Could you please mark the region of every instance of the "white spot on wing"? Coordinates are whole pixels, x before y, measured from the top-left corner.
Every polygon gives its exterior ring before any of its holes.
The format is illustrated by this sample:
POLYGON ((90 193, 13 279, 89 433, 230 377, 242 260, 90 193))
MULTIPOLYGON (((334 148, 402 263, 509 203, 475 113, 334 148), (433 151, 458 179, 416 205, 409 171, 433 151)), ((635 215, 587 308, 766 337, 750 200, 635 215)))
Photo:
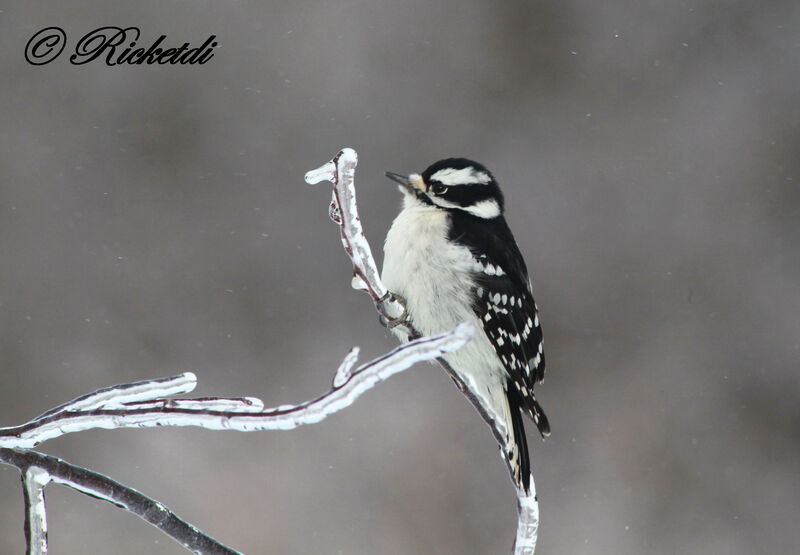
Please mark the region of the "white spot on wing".
MULTIPOLYGON (((473 269, 478 272, 482 272, 488 275, 493 276, 502 276, 506 274, 500 266, 489 263, 484 263, 480 260, 474 260, 473 269)), ((480 259, 485 259, 485 256, 481 256, 480 259)))

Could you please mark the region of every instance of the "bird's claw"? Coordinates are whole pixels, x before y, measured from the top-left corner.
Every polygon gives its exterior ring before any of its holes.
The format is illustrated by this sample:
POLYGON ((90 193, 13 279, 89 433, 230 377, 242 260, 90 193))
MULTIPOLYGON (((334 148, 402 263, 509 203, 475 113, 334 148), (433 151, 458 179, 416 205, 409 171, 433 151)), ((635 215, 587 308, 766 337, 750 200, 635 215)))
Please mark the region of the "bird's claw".
POLYGON ((382 315, 381 317, 381 321, 389 330, 399 326, 411 324, 407 307, 407 302, 405 298, 398 294, 390 292, 384 302, 384 304, 388 302, 396 302, 400 304, 402 308, 402 314, 396 318, 392 318, 382 315))

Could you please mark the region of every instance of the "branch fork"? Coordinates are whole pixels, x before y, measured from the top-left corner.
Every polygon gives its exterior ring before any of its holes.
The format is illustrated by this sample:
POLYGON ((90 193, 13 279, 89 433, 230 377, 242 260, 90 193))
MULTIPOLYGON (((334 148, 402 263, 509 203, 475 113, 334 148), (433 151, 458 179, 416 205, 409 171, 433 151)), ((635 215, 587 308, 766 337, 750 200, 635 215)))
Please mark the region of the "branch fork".
POLYGON ((216 430, 256 431, 265 430, 287 430, 302 425, 315 423, 351 405, 359 397, 379 383, 419 362, 430 360, 461 347, 471 340, 473 331, 470 325, 461 325, 443 335, 419 338, 355 369, 359 349, 352 348, 335 372, 332 389, 318 398, 298 404, 266 408, 261 400, 253 397, 235 398, 204 397, 191 399, 177 399, 172 396, 192 392, 197 384, 197 377, 190 372, 171 377, 123 384, 101 389, 49 410, 19 426, 0 428, 0 462, 17 467, 22 475, 26 515, 25 532, 29 553, 43 555, 47 550, 47 533, 44 488, 50 482, 62 484, 125 509, 141 517, 195 553, 232 554, 237 552, 198 530, 158 502, 107 477, 47 455, 28 450, 47 440, 69 433, 99 428, 108 429, 168 426, 193 426, 216 430))

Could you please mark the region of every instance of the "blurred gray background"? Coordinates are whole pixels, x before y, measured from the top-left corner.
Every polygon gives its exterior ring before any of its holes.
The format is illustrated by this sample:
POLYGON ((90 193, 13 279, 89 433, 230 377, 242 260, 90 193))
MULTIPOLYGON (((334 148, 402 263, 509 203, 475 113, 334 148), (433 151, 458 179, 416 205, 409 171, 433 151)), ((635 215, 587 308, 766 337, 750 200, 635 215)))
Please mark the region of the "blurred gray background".
MULTIPOLYGON (((356 343, 367 360, 394 347, 366 297, 349 289, 350 267, 327 215, 328 186, 309 187, 302 176, 348 145, 359 151, 358 192, 364 224, 377 256, 400 197, 383 171, 417 172, 439 157, 473 157, 493 170, 508 196, 508 219, 532 272, 546 337, 549 375, 538 394, 553 424, 554 435, 542 443, 528 425, 542 512, 540 554, 787 553, 797 550, 800 501, 800 316, 800 5, 795 1, 671 1, 397 2, 364 0, 288 2, 1 3, 0 13, 0 369, 0 423, 13 425, 98 386, 192 370, 199 376, 198 395, 260 395, 268 405, 298 402, 324 392, 342 356, 356 343), (143 47, 165 33, 170 47, 216 35, 221 45, 203 66, 71 66, 67 58, 79 37, 102 25, 139 26, 143 47), (32 34, 51 24, 65 28, 69 43, 61 58, 44 67, 29 66, 22 53, 32 34)), ((320 424, 288 432, 244 434, 185 429, 91 431, 46 443, 42 450, 105 473, 158 499, 204 530, 246 553, 502 554, 510 551, 515 525, 514 493, 488 429, 439 368, 423 364, 371 391, 354 406, 320 424)), ((179 546, 129 513, 53 485, 48 490, 52 553, 184 554, 179 546)), ((0 553, 22 553, 22 501, 16 469, 1 467, 0 553)))

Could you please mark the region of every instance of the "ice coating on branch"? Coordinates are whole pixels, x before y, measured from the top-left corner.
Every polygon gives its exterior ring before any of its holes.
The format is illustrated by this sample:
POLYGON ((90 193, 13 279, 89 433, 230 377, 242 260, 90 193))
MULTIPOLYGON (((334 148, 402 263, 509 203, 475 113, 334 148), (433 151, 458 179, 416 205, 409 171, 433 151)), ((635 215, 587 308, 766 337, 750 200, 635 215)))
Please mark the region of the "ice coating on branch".
MULTIPOLYGON (((106 402, 115 409, 94 409, 88 412, 70 412, 58 411, 45 418, 40 418, 20 426, 0 429, 0 447, 30 448, 44 441, 70 433, 99 428, 106 429, 169 426, 196 426, 208 429, 248 431, 265 430, 286 430, 318 422, 330 415, 349 406, 364 393, 379 383, 419 362, 431 360, 461 347, 472 338, 474 330, 470 324, 462 323, 450 332, 431 337, 424 337, 399 347, 389 353, 353 370, 346 367, 352 365, 355 353, 351 351, 337 372, 340 385, 317 399, 296 405, 285 405, 255 412, 248 402, 233 400, 237 410, 219 410, 223 403, 231 403, 231 399, 155 400, 158 404, 154 407, 116 403, 113 398, 106 402), (341 382, 348 373, 349 378, 341 382)), ((154 380, 153 388, 163 387, 165 380, 154 380)), ((125 392, 129 383, 110 388, 125 392)), ((147 388, 147 382, 137 382, 137 387, 147 388)))
POLYGON ((332 160, 314 170, 310 170, 305 174, 304 178, 307 183, 312 185, 317 184, 323 181, 334 181, 336 174, 336 167, 332 160))
POLYGON ((468 322, 461 322, 455 327, 451 333, 457 340, 461 341, 465 344, 473 338, 475 333, 475 329, 473 325, 468 322))
POLYGON ((351 286, 354 290, 359 291, 368 291, 368 287, 366 283, 358 274, 354 274, 351 280, 351 286))
POLYGON ((530 480, 530 492, 526 494, 522 488, 517 490, 518 504, 518 525, 514 551, 515 555, 534 555, 538 538, 539 514, 539 509, 533 477, 531 473, 530 480))
MULTIPOLYGON (((319 168, 306 173, 306 181, 313 184, 328 179, 333 185, 333 197, 329 211, 329 216, 340 228, 342 240, 345 251, 353 263, 355 276, 351 284, 354 289, 369 293, 375 302, 388 299, 388 291, 381 281, 369 244, 364 234, 357 208, 354 176, 358 161, 357 153, 352 148, 344 148, 329 162, 319 168)), ((393 318, 402 314, 403 310, 399 303, 390 300, 382 305, 381 309, 386 311, 385 315, 393 318)))
POLYGON ((68 402, 44 413, 33 420, 37 420, 51 416, 59 412, 72 411, 85 411, 107 407, 116 407, 124 403, 141 402, 190 392, 196 387, 197 381, 196 375, 190 371, 176 376, 116 385, 101 389, 68 402))
POLYGON ((338 203, 336 199, 336 194, 335 191, 332 195, 333 197, 329 205, 329 217, 332 221, 338 225, 342 225, 342 219, 341 214, 338 203))
POLYGON ((43 486, 50 482, 51 478, 48 472, 44 469, 35 466, 31 466, 26 473, 26 479, 39 486, 43 486))
POLYGON ((109 502, 124 509, 129 509, 126 505, 121 503, 118 499, 108 495, 101 490, 96 488, 93 488, 81 483, 61 477, 53 477, 52 482, 58 484, 66 486, 98 499, 109 502))
POLYGON ((160 399, 152 401, 120 404, 112 404, 106 405, 102 408, 109 409, 150 409, 163 407, 167 407, 177 409, 200 410, 208 410, 224 412, 236 411, 239 412, 259 412, 263 410, 264 406, 263 401, 255 397, 248 397, 244 398, 211 398, 189 399, 160 399))
POLYGON ((47 527, 46 510, 44 494, 44 486, 50 482, 51 478, 47 471, 36 466, 31 466, 24 472, 24 481, 27 516, 27 521, 29 528, 29 554, 47 554, 47 527))
POLYGON ((336 372, 332 384, 334 388, 338 388, 346 382, 350 378, 352 374, 351 370, 357 361, 360 350, 358 347, 353 347, 348 353, 343 360, 336 372))

